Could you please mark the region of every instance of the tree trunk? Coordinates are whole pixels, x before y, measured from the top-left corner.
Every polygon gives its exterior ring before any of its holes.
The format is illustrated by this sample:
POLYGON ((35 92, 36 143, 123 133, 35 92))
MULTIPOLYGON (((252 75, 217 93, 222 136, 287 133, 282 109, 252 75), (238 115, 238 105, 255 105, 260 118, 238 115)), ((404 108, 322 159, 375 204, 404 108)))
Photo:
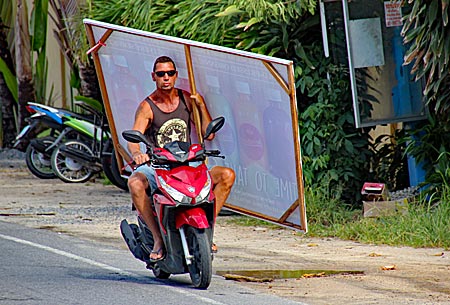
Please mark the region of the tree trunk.
POLYGON ((36 97, 32 74, 31 53, 31 47, 28 23, 28 12, 25 1, 21 0, 17 0, 17 12, 15 28, 15 38, 16 72, 18 83, 18 95, 19 111, 18 116, 19 128, 22 129, 27 124, 25 120, 30 115, 26 109, 27 103, 35 101, 36 97))
MULTIPOLYGON (((16 108, 16 104, 12 95, 6 84, 5 80, 2 73, 0 73, 0 106, 1 104, 0 112, 1 110, 0 116, 2 119, 0 120, 2 133, 0 136, 0 147, 11 147, 15 138, 16 132, 15 119, 14 112, 14 108, 16 108)), ((13 64, 12 58, 8 46, 6 33, 5 29, 7 28, 0 17, 0 56, 7 65, 11 71, 15 71, 13 64)))
POLYGON ((81 85, 79 89, 81 95, 87 97, 93 98, 102 103, 102 99, 98 81, 94 65, 90 63, 86 64, 78 60, 79 75, 81 80, 81 85))

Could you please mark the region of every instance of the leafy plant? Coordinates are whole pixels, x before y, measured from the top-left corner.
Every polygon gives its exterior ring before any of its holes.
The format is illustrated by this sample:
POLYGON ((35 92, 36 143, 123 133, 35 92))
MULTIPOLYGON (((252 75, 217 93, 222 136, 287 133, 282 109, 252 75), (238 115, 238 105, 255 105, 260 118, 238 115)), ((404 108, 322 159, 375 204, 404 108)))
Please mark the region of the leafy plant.
MULTIPOLYGON (((46 92, 47 86, 48 64, 46 54, 47 30, 48 0, 35 0, 30 21, 30 31, 31 29, 30 37, 32 42, 31 44, 32 58, 34 73, 33 78, 36 90, 36 99, 43 102, 47 100, 46 92), (33 59, 33 55, 36 55, 36 60, 33 59)), ((51 100, 51 96, 49 96, 49 100, 51 100)))
POLYGON ((240 23, 229 31, 235 31, 238 42, 236 47, 255 52, 293 60, 295 65, 295 75, 297 91, 304 176, 306 185, 321 190, 325 193, 332 193, 337 199, 342 197, 353 203, 358 200, 360 186, 369 172, 369 160, 372 153, 368 148, 369 144, 369 137, 365 130, 354 128, 352 104, 350 100, 348 74, 344 68, 334 65, 322 55, 321 38, 318 18, 301 9, 290 11, 282 16, 274 16, 269 12, 262 14, 257 14, 244 6, 235 5, 237 7, 228 7, 229 15, 239 16, 240 23))
POLYGON ((354 203, 360 198, 360 187, 369 174, 370 163, 373 153, 369 148, 370 135, 364 130, 354 128, 353 111, 349 93, 349 82, 346 70, 341 67, 333 65, 329 60, 320 55, 320 45, 317 44, 307 51, 316 70, 300 63, 298 69, 303 72, 298 77, 298 84, 303 100, 309 102, 300 106, 300 127, 305 178, 306 184, 313 188, 322 190, 325 194, 330 193, 335 198, 343 198, 354 203))
POLYGON ((98 81, 95 71, 94 65, 91 58, 87 56, 86 52, 89 48, 86 32, 82 20, 87 15, 89 15, 91 4, 89 0, 83 5, 79 4, 74 0, 66 2, 57 1, 53 0, 49 0, 51 9, 53 14, 49 14, 52 20, 55 25, 54 34, 62 53, 65 57, 67 63, 71 70, 71 76, 70 83, 71 87, 77 89, 81 95, 98 100, 102 100, 98 81))
POLYGON ((6 63, 1 57, 0 59, 0 73, 2 73, 6 83, 7 87, 11 93, 13 97, 16 102, 18 101, 18 90, 16 78, 15 76, 6 63))
POLYGON ((12 56, 9 47, 13 39, 12 31, 9 30, 13 21, 12 4, 10 1, 0 0, 0 74, 0 147, 10 147, 15 137, 17 126, 17 107, 18 95, 17 82, 15 76, 14 66, 12 56))
POLYGON ((436 112, 448 112, 450 108, 448 101, 450 97, 449 58, 450 60, 450 29, 448 25, 449 1, 441 0, 423 0, 409 1, 407 6, 405 0, 402 3, 408 11, 404 17, 405 22, 402 31, 405 44, 411 44, 405 56, 405 65, 414 62, 412 71, 415 75, 415 80, 426 79, 424 92, 428 99, 428 104, 434 108, 436 112))
POLYGON ((407 143, 406 152, 415 158, 416 162, 422 166, 425 171, 425 180, 422 185, 430 189, 426 192, 434 192, 439 189, 448 184, 450 176, 447 169, 450 168, 450 159, 448 155, 450 152, 450 125, 447 118, 436 114, 430 113, 427 121, 422 122, 415 125, 413 130, 408 131, 408 133, 402 141, 407 143))
POLYGON ((403 189, 409 186, 409 175, 408 170, 407 157, 405 153, 406 147, 405 143, 398 143, 403 140, 405 136, 405 130, 399 129, 394 131, 394 135, 388 134, 383 134, 379 136, 374 140, 373 146, 374 153, 372 157, 371 166, 374 176, 374 181, 378 181, 386 183, 387 187, 390 191, 399 190, 403 189))
POLYGON ((307 204, 309 235, 314 236, 320 236, 321 234, 328 235, 333 235, 334 228, 338 228, 343 224, 353 221, 357 216, 358 210, 351 210, 348 205, 344 204, 341 200, 336 198, 331 194, 325 194, 316 188, 307 187, 305 190, 305 200, 307 204))

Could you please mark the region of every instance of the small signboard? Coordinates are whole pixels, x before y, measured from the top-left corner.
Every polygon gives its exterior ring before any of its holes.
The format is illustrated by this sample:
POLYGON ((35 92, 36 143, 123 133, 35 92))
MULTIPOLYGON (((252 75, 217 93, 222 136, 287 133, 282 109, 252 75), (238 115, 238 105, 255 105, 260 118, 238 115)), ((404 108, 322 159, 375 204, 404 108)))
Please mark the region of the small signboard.
POLYGON ((385 1, 384 4, 385 17, 386 23, 386 27, 393 27, 402 26, 403 24, 402 19, 401 2, 399 1, 385 1))

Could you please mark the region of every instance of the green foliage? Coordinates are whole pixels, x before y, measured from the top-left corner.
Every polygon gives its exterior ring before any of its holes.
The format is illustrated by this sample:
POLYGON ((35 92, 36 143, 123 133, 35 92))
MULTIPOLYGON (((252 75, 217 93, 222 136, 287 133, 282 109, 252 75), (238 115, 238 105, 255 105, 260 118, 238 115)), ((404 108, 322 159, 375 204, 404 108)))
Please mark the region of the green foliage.
POLYGON ((13 96, 15 101, 18 102, 18 90, 17 81, 15 76, 3 59, 0 56, 0 73, 2 73, 5 80, 7 86, 13 96))
MULTIPOLYGON (((13 24, 13 3, 9 0, 0 0, 0 25, 5 27, 0 30, 5 33, 5 37, 7 32, 9 32, 9 37, 13 38, 11 31, 5 31, 7 29, 13 24)), ((0 56, 0 73, 2 73, 5 80, 7 86, 13 97, 16 102, 18 102, 18 90, 17 81, 15 75, 15 71, 10 70, 13 68, 8 67, 8 65, 0 56)), ((9 44, 9 38, 7 43, 9 44)))
MULTIPOLYGON (((424 197, 410 204, 407 214, 375 218, 362 218, 362 210, 353 210, 341 201, 309 188, 305 192, 305 199, 307 203, 308 223, 308 236, 315 237, 333 237, 371 244, 382 244, 394 246, 429 247, 437 247, 450 248, 450 202, 450 187, 445 187, 437 204, 432 204, 424 197)), ((243 226, 257 226, 275 229, 280 227, 268 222, 245 216, 232 216, 227 222, 243 226)))
POLYGON ((102 104, 98 101, 92 98, 87 97, 83 96, 76 96, 73 98, 77 101, 80 101, 84 103, 89 107, 98 112, 101 113, 103 112, 103 108, 102 104))
POLYGON ((385 183, 390 191, 401 190, 409 186, 409 177, 407 159, 405 152, 406 150, 406 146, 403 142, 405 135, 405 131, 403 129, 395 131, 394 135, 387 134, 380 135, 374 140, 373 147, 374 152, 371 163, 372 165, 373 177, 372 181, 379 181, 385 183))
POLYGON ((354 128, 353 111, 349 93, 349 80, 345 69, 332 64, 320 54, 320 45, 317 44, 307 50, 313 66, 318 68, 311 68, 305 63, 299 63, 295 70, 301 71, 296 78, 300 93, 300 112, 299 116, 305 181, 307 185, 313 188, 323 190, 324 194, 331 193, 336 198, 345 198, 352 202, 360 197, 360 187, 369 174, 369 167, 373 152, 369 148, 370 136, 364 130, 354 128))
POLYGON ((32 50, 38 52, 45 50, 46 41, 47 33, 48 0, 35 0, 31 18, 31 24, 30 28, 31 30, 32 46, 32 50))
POLYGON ((313 236, 335 236, 334 230, 344 224, 352 221, 357 216, 355 211, 351 210, 348 205, 344 204, 341 200, 337 199, 330 194, 325 194, 319 190, 308 187, 305 191, 305 200, 307 209, 309 234, 313 236))
POLYGON ((448 25, 448 18, 449 2, 440 0, 417 0, 413 2, 408 0, 408 4, 413 3, 411 7, 405 7, 410 10, 404 17, 405 23, 402 30, 405 44, 411 44, 405 56, 405 65, 414 62, 412 71, 415 75, 415 80, 424 79, 426 83, 424 92, 428 98, 428 104, 433 105, 436 112, 449 112, 450 106, 448 102, 450 95, 449 61, 450 57, 450 28, 448 25))
POLYGON ((227 223, 248 227, 264 227, 272 229, 280 229, 280 226, 277 224, 273 224, 269 222, 262 220, 242 215, 238 215, 232 217, 228 219, 227 223))
POLYGON ((416 125, 406 138, 408 144, 407 150, 423 167, 426 172, 424 185, 428 187, 427 192, 440 192, 443 185, 447 185, 450 177, 446 170, 450 167, 448 155, 450 151, 449 137, 450 123, 449 117, 450 105, 449 101, 450 95, 450 77, 449 73, 450 65, 450 28, 448 22, 449 1, 437 0, 424 1, 420 0, 413 2, 405 16, 405 23, 402 31, 405 43, 409 43, 410 47, 405 57, 405 64, 415 62, 412 71, 415 75, 416 80, 424 79, 426 84, 424 90, 430 110, 428 121, 416 125))
POLYGON ((295 65, 295 75, 298 101, 303 166, 306 185, 319 189, 326 193, 330 192, 337 198, 343 197, 354 203, 360 197, 359 189, 369 172, 369 161, 372 153, 369 149, 369 135, 363 130, 354 128, 353 111, 349 93, 349 78, 345 69, 334 65, 322 55, 321 38, 318 17, 304 13, 295 15, 296 11, 280 15, 262 12, 257 13, 250 8, 252 4, 248 2, 247 6, 237 5, 231 9, 233 16, 239 16, 240 23, 233 28, 238 42, 235 47, 254 52, 293 60, 295 65), (247 19, 247 23, 241 21, 247 19), (255 22, 256 17, 259 21, 255 22))
POLYGON ((32 58, 36 55, 36 59, 32 59, 33 64, 33 79, 36 90, 36 100, 43 102, 46 100, 46 91, 48 68, 48 64, 46 56, 47 21, 48 5, 48 0, 35 0, 32 9, 30 22, 30 26, 31 54, 32 58))
POLYGON ((450 178, 449 167, 450 169, 450 160, 449 156, 450 148, 450 129, 449 118, 440 115, 430 114, 427 121, 416 124, 413 130, 409 131, 407 136, 402 140, 407 143, 406 152, 415 158, 417 163, 421 165, 426 172, 423 186, 427 187, 426 192, 436 192, 449 184, 450 178))

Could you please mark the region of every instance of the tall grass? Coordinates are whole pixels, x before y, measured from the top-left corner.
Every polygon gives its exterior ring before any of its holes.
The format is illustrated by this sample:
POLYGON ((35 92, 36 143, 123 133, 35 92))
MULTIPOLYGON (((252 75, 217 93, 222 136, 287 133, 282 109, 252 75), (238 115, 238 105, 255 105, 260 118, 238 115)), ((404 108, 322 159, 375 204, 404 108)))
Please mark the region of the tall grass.
MULTIPOLYGON (((353 209, 341 201, 317 191, 311 190, 306 190, 306 206, 309 231, 306 236, 317 237, 336 237, 341 239, 373 244, 382 244, 395 246, 428 247, 436 247, 450 249, 450 187, 444 187, 444 191, 439 194, 439 200, 431 201, 429 197, 425 198, 420 198, 416 201, 409 204, 408 213, 378 218, 363 218, 361 209, 353 209)), ((265 226, 276 228, 273 224, 243 216, 232 217, 233 223, 245 226, 265 226)))
POLYGON ((440 195, 440 199, 435 204, 431 204, 429 198, 425 198, 419 199, 415 202, 411 202, 407 214, 402 214, 377 218, 362 218, 362 210, 349 211, 337 202, 331 204, 329 199, 325 197, 309 197, 314 200, 307 201, 307 207, 309 219, 309 236, 331 237, 330 236, 367 243, 401 246, 424 247, 437 247, 450 248, 450 187, 446 187, 440 195), (331 220, 327 223, 326 217, 331 220), (335 213, 341 215, 336 217, 335 213))

